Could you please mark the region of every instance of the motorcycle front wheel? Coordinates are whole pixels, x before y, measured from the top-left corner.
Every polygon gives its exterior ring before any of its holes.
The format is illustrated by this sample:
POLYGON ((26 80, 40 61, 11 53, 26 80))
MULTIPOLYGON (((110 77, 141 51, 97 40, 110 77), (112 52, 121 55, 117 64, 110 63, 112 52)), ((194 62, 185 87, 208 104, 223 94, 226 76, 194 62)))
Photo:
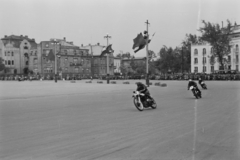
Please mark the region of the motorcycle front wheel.
POLYGON ((135 106, 139 111, 143 111, 143 104, 140 102, 139 102, 137 97, 134 97, 133 100, 133 102, 135 106))

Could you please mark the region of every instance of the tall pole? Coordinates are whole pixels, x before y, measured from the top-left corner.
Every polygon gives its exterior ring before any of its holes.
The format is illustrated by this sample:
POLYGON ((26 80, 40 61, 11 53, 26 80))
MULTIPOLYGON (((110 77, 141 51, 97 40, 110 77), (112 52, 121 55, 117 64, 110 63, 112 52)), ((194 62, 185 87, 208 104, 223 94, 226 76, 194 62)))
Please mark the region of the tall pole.
MULTIPOLYGON (((109 84, 109 53, 107 53, 107 84, 109 84)), ((107 39, 107 47, 108 45, 108 39, 112 37, 107 34, 107 35, 103 37, 107 39)))
POLYGON ((147 33, 146 46, 146 85, 149 86, 149 72, 148 69, 149 71, 148 64, 148 57, 149 59, 148 50, 148 45, 149 37, 148 30, 148 26, 150 23, 149 24, 148 19, 145 23, 147 24, 147 31, 146 29, 147 33))
POLYGON ((55 55, 55 83, 57 83, 57 61, 56 48, 56 43, 54 43, 54 47, 55 55))
POLYGON ((183 45, 182 47, 181 55, 182 59, 182 62, 181 69, 183 75, 183 45))
POLYGON ((54 61, 55 65, 55 81, 57 84, 57 61, 56 63, 57 59, 56 50, 56 46, 58 43, 59 42, 55 39, 51 39, 51 43, 54 44, 54 53, 55 57, 54 55, 55 59, 54 57, 55 63, 54 61))

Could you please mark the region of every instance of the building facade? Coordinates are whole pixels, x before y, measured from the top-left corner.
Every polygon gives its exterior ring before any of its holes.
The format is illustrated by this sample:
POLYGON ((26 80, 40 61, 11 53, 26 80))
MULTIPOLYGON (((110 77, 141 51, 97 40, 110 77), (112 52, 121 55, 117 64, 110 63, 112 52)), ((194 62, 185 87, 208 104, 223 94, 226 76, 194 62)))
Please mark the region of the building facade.
MULTIPOLYGON (((191 72, 194 73, 213 73, 220 70, 220 66, 218 62, 218 58, 216 57, 212 57, 212 55, 213 51, 212 46, 207 43, 201 43, 203 44, 199 44, 193 45, 191 47, 191 72)), ((235 24, 233 33, 231 35, 231 43, 230 41, 231 46, 230 50, 230 54, 224 57, 224 70, 227 71, 234 71, 239 72, 239 56, 240 36, 240 25, 236 25, 235 24)))
MULTIPOLYGON (((91 44, 84 46, 82 44, 81 48, 89 50, 89 52, 92 56, 92 68, 93 76, 96 77, 106 76, 107 74, 107 56, 105 55, 101 56, 102 51, 105 46, 103 46, 98 43, 95 45, 91 45, 91 44)), ((114 59, 113 52, 109 54, 109 75, 114 75, 114 59)))
POLYGON ((39 62, 40 58, 40 49, 39 45, 35 42, 35 39, 31 39, 26 36, 18 36, 12 35, 10 36, 6 36, 0 40, 0 54, 4 61, 5 67, 6 68, 4 72, 6 74, 24 74, 30 72, 37 74, 40 71, 41 67, 39 62))
POLYGON ((68 79, 69 77, 82 78, 90 77, 92 75, 91 70, 91 56, 88 51, 87 49, 80 49, 80 47, 74 45, 73 42, 67 42, 65 37, 64 39, 59 39, 57 40, 58 44, 52 42, 51 40, 47 41, 43 41, 39 44, 41 44, 42 62, 41 64, 42 68, 42 74, 46 76, 47 75, 52 76, 55 72, 61 77, 68 79), (55 54, 56 56, 56 71, 55 68, 55 54))
POLYGON ((146 57, 136 57, 134 58, 129 58, 131 59, 126 58, 121 60, 121 66, 122 74, 127 75, 125 74, 133 73, 135 72, 132 65, 134 64, 134 65, 139 67, 137 68, 141 68, 138 66, 142 66, 140 67, 146 69, 146 57))

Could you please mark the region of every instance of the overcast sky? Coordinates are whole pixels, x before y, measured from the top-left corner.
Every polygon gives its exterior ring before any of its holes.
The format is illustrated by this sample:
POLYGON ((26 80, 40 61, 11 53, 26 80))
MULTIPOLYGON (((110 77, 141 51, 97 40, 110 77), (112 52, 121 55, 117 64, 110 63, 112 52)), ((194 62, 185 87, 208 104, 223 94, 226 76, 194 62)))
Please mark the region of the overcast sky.
MULTIPOLYGON (((37 43, 54 38, 61 38, 66 37, 67 41, 71 41, 78 46, 83 45, 99 43, 106 46, 107 40, 103 38, 107 33, 112 37, 109 41, 115 51, 115 55, 121 51, 126 52, 134 53, 132 49, 133 41, 137 34, 146 30, 146 21, 150 21, 149 31, 150 35, 156 32, 148 48, 158 54, 162 46, 175 47, 180 45, 186 34, 197 34, 197 27, 202 26, 201 19, 213 23, 226 24, 227 18, 233 23, 236 21, 240 25, 240 0, 0 0, 0 39, 7 35, 27 35, 31 38, 35 38, 37 43)), ((146 50, 144 49, 135 54, 136 57, 146 56, 146 50)))

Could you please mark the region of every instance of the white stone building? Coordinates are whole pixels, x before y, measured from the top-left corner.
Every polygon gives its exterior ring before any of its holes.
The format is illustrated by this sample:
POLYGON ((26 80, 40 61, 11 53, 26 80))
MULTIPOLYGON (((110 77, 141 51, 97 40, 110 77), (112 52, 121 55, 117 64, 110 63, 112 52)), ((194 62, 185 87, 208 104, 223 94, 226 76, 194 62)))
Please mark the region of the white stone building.
MULTIPOLYGON (((191 45, 191 72, 194 73, 213 73, 220 70, 219 69, 220 65, 219 66, 218 59, 215 57, 213 62, 213 58, 211 58, 212 54, 212 48, 209 44, 205 43, 201 44, 191 45)), ((232 39, 230 43, 231 43, 231 51, 229 55, 225 57, 224 70, 227 71, 235 71, 239 72, 239 56, 240 36, 240 25, 235 25, 234 27, 234 31, 231 36, 232 39)))

